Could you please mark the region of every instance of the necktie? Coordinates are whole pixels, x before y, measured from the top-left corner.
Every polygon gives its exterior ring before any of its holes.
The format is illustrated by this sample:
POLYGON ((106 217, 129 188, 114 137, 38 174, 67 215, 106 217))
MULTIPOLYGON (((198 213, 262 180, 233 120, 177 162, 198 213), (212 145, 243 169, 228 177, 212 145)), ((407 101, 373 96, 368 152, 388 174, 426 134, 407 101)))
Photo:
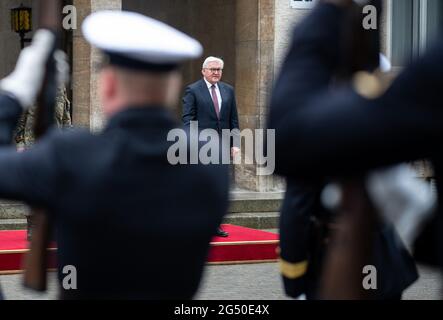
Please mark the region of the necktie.
POLYGON ((220 110, 219 103, 216 91, 216 86, 214 85, 211 86, 212 97, 214 105, 215 110, 217 115, 217 118, 220 118, 220 110))

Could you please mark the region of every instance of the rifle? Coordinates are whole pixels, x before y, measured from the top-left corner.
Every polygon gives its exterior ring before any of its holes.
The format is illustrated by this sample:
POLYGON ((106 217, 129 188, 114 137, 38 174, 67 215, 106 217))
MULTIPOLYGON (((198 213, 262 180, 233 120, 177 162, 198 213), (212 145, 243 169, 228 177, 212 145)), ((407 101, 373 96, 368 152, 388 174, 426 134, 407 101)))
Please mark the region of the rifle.
POLYGON ((371 264, 372 250, 372 245, 375 232, 376 218, 377 213, 370 200, 366 191, 363 178, 358 177, 341 181, 341 190, 342 198, 338 210, 340 214, 337 223, 337 228, 334 229, 331 236, 332 237, 325 260, 321 282, 322 286, 320 296, 321 299, 337 299, 341 300, 366 299, 370 298, 368 291, 363 289, 362 282, 362 275, 363 267, 371 264))
MULTIPOLYGON (((25 258, 25 263, 24 286, 37 291, 46 291, 47 283, 47 251, 51 238, 52 224, 48 216, 43 208, 31 208, 32 230, 32 237, 29 251, 25 258)), ((52 54, 51 54, 47 62, 45 76, 43 84, 37 99, 37 107, 34 131, 36 139, 41 138, 54 123, 54 114, 57 90, 55 62, 52 54)), ((52 53, 59 47, 61 40, 61 21, 62 5, 61 0, 41 0, 37 2, 39 9, 39 28, 48 29, 56 34, 56 43, 52 49, 52 53)))
MULTIPOLYGON (((377 219, 377 213, 368 196, 364 182, 364 177, 358 177, 340 180, 342 198, 338 209, 340 216, 336 228, 332 234, 332 239, 325 260, 321 282, 320 299, 363 299, 370 298, 368 291, 365 291, 362 285, 362 273, 364 265, 369 265, 373 250, 373 243, 377 219)), ((378 30, 365 30, 362 25, 363 16, 362 11, 363 6, 348 2, 347 13, 342 26, 341 60, 337 75, 338 79, 349 82, 356 71, 373 71, 379 66, 379 50, 380 46, 378 30)), ((379 15, 381 11, 381 0, 376 0, 365 3, 374 5, 378 10, 379 15)))

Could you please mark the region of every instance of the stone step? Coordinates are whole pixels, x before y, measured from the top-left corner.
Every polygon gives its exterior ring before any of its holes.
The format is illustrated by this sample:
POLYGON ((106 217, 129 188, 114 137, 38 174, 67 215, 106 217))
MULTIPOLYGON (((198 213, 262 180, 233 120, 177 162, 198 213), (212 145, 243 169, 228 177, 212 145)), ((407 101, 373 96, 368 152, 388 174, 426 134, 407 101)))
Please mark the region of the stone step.
POLYGON ((233 200, 252 200, 256 199, 260 200, 267 199, 274 199, 279 200, 283 199, 285 192, 283 191, 272 191, 260 192, 250 191, 238 189, 231 190, 230 197, 233 200))
POLYGON ((258 212, 256 213, 265 212, 276 212, 280 211, 284 194, 283 192, 256 192, 240 191, 238 192, 231 192, 230 197, 230 205, 228 211, 230 213, 247 213, 258 212))
MULTIPOLYGON (((227 215, 224 219, 223 223, 236 225, 256 229, 274 229, 278 228, 279 212, 264 212, 262 213, 253 213, 231 214, 227 215)), ((26 229, 27 225, 26 219, 0 219, 0 230, 22 230, 26 229)))
POLYGON ((25 230, 27 227, 27 220, 25 219, 1 219, 0 222, 0 230, 25 230))
POLYGON ((274 229, 278 228, 279 218, 279 212, 250 212, 248 213, 232 213, 227 215, 224 219, 223 223, 236 225, 256 229, 274 229))
MULTIPOLYGON (((253 213, 240 213, 228 214, 224 219, 223 223, 236 225, 256 229, 271 229, 278 228, 279 212, 267 212, 259 213, 255 212, 253 213)), ((0 230, 19 230, 26 229, 27 222, 26 219, 0 219, 0 230)))
MULTIPOLYGON (((228 214, 225 218, 224 223, 234 224, 236 225, 258 229, 269 229, 278 227, 278 218, 283 196, 283 192, 263 192, 235 191, 230 193, 230 204, 228 214)), ((27 206, 22 203, 2 200, 0 203, 0 230, 13 230, 26 228, 26 221, 25 216, 29 210, 27 206)))
MULTIPOLYGON (((244 213, 228 214, 224 219, 223 223, 236 225, 256 229, 273 229, 278 228, 279 214, 278 212, 268 212, 260 213, 254 212, 256 213, 244 213)), ((26 219, 0 219, 0 230, 21 230, 26 229, 27 223, 26 219)))
POLYGON ((254 200, 231 200, 230 205, 228 211, 229 213, 262 212, 279 212, 281 205, 281 200, 271 199, 258 199, 254 200))
MULTIPOLYGON (((228 213, 261 212, 278 212, 280 209, 282 198, 282 193, 265 193, 243 192, 232 192, 228 213)), ((24 219, 25 215, 28 211, 28 207, 22 203, 2 200, 0 203, 0 219, 24 219)))
MULTIPOLYGON (((268 212, 260 213, 254 212, 256 213, 242 213, 230 214, 225 217, 223 223, 236 225, 256 229, 271 229, 278 228, 279 212, 268 212)), ((26 219, 0 219, 0 230, 21 230, 26 229, 27 223, 26 219)))
POLYGON ((9 201, 1 200, 0 203, 0 220, 5 219, 25 219, 25 215, 26 215, 28 211, 28 207, 22 203, 18 202, 9 201))

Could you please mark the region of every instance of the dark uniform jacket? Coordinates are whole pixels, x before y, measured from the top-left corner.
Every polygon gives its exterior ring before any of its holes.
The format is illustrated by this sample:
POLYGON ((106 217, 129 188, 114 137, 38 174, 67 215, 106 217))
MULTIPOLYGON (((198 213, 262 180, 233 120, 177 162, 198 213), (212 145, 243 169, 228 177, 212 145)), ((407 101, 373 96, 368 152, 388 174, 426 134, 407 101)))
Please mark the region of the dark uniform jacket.
POLYGON ((294 36, 290 52, 285 60, 278 82, 274 89, 268 125, 276 130, 276 171, 282 174, 311 179, 350 174, 400 162, 425 158, 439 159, 441 155, 440 145, 443 134, 443 110, 439 96, 443 88, 443 65, 440 61, 443 54, 443 41, 440 41, 423 56, 403 71, 383 94, 373 99, 368 99, 356 92, 351 84, 340 89, 330 91, 330 81, 339 62, 339 25, 340 10, 331 4, 321 4, 298 29, 294 36))
POLYGON ((239 129, 238 115, 234 90, 232 86, 222 82, 218 82, 219 89, 222 99, 222 103, 220 113, 220 120, 217 116, 211 95, 205 81, 202 79, 188 86, 185 90, 185 94, 183 98, 183 112, 182 119, 184 125, 188 126, 191 121, 198 121, 199 129, 201 130, 210 128, 216 130, 220 133, 222 129, 227 129, 231 130, 235 129, 239 129))
MULTIPOLYGON (((410 75, 400 77, 383 103, 378 100, 366 100, 349 88, 331 90, 331 83, 340 62, 340 34, 343 10, 331 4, 320 4, 295 30, 291 46, 274 89, 268 122, 268 127, 276 130, 276 173, 287 177, 288 189, 282 210, 281 223, 281 246, 282 268, 287 293, 294 296, 315 290, 315 283, 319 276, 317 266, 312 266, 312 258, 318 259, 317 252, 311 250, 319 247, 313 244, 311 217, 321 213, 319 194, 322 182, 331 177, 351 174, 381 165, 423 156, 424 146, 414 144, 427 138, 437 131, 437 126, 427 127, 424 113, 443 115, 443 112, 430 108, 422 113, 410 107, 424 97, 416 89, 424 90, 424 85, 412 79, 410 75), (302 180, 321 184, 318 188, 306 187, 302 180), (419 137, 411 133, 421 129, 423 133, 419 137), (402 97, 396 91, 404 92, 407 97, 402 97), (399 84, 405 87, 399 91, 399 84)), ((391 226, 381 226, 374 245, 374 263, 377 267, 380 281, 378 298, 395 298, 417 278, 416 267, 391 226)), ((430 123, 438 123, 436 119, 429 118, 430 123)), ((422 75, 420 80, 430 83, 422 75)), ((443 133, 443 125, 438 130, 443 133)), ((419 70, 413 70, 414 75, 419 70)))
POLYGON ((280 252, 282 276, 285 292, 290 296, 295 298, 305 293, 307 300, 316 299, 317 291, 321 274, 321 261, 325 250, 322 244, 326 235, 325 228, 321 229, 322 226, 316 224, 318 218, 325 223, 329 220, 325 217, 326 213, 320 202, 321 185, 311 185, 287 178, 286 192, 281 211, 279 226, 280 234, 280 252))
MULTIPOLYGON (((196 292, 206 259, 211 238, 215 233, 227 208, 228 188, 227 174, 222 166, 182 165, 170 165, 167 158, 167 151, 172 142, 167 141, 168 132, 177 126, 168 109, 152 106, 140 108, 130 108, 113 116, 102 134, 92 134, 83 130, 50 134, 28 151, 16 154, 15 148, 0 148, 0 196, 4 198, 22 200, 34 206, 46 208, 49 215, 55 221, 58 250, 59 278, 64 266, 73 265, 77 270, 78 290, 63 292, 65 298, 189 299, 196 292)), ((20 108, 14 100, 0 95, 0 126, 3 134, 12 129, 11 125, 19 118, 20 108)))

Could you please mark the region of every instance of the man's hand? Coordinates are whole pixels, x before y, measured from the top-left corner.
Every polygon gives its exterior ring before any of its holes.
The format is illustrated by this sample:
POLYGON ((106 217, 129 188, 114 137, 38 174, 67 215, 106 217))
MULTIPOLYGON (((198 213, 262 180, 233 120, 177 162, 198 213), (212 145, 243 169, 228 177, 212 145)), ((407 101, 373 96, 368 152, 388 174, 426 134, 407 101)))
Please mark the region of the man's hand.
POLYGON ((234 158, 238 155, 240 154, 240 148, 236 147, 232 147, 231 150, 231 157, 234 158))
MULTIPOLYGON (((32 44, 21 52, 15 70, 7 77, 0 81, 0 89, 13 95, 24 109, 26 109, 33 105, 42 86, 47 62, 50 55, 56 39, 54 34, 47 30, 38 30, 35 34, 32 44)), ((69 72, 69 66, 66 60, 66 56, 62 51, 57 51, 55 55, 58 85, 67 80, 69 72)))

